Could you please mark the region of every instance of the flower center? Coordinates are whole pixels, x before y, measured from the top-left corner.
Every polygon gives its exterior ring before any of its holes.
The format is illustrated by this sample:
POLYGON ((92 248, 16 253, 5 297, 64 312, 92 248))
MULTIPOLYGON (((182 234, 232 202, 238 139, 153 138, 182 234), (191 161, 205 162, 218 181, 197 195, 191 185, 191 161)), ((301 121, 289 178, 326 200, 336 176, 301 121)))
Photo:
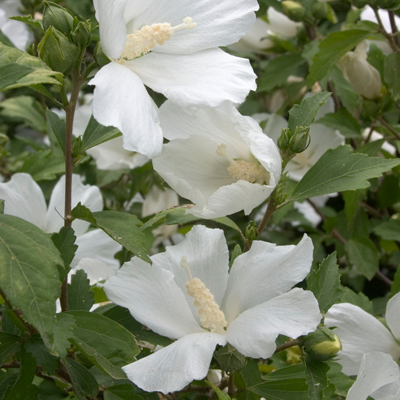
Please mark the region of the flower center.
POLYGON ((220 144, 217 149, 217 154, 222 157, 228 160, 230 164, 228 168, 228 171, 232 177, 252 183, 256 183, 261 185, 268 184, 270 179, 270 175, 268 171, 259 164, 253 162, 249 162, 244 160, 234 160, 229 154, 226 149, 228 145, 224 144, 220 144))
POLYGON ((148 53, 158 45, 164 45, 166 41, 170 40, 173 34, 177 31, 185 29, 193 29, 196 25, 191 17, 188 17, 183 20, 183 23, 173 27, 168 23, 158 23, 144 26, 139 30, 134 31, 134 33, 127 35, 127 40, 123 51, 118 61, 123 61, 132 60, 148 53))
POLYGON ((212 332, 215 332, 224 335, 227 324, 224 313, 220 310, 218 304, 214 301, 214 297, 209 290, 199 278, 193 278, 189 267, 187 263, 187 258, 183 257, 180 264, 182 268, 187 271, 189 278, 185 285, 187 290, 187 294, 194 299, 194 306, 198 307, 198 312, 201 318, 202 326, 212 332))

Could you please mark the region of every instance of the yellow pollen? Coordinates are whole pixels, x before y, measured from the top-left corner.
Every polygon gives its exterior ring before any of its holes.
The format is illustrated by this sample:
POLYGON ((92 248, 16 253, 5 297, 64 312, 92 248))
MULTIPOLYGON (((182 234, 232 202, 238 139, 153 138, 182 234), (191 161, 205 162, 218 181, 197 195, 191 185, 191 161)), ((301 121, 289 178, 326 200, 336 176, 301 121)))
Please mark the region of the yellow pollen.
POLYGON ((183 20, 183 23, 173 27, 168 23, 158 23, 150 25, 147 25, 131 34, 127 35, 127 40, 123 51, 118 61, 122 62, 128 60, 132 60, 148 53, 154 49, 158 45, 164 45, 166 41, 170 40, 175 32, 184 29, 193 29, 196 25, 191 17, 188 17, 183 20))
POLYGON ((268 171, 261 165, 253 162, 249 162, 244 160, 234 160, 228 153, 226 149, 227 148, 226 144, 221 144, 217 149, 217 155, 218 155, 228 160, 230 165, 229 164, 228 171, 231 176, 239 180, 244 180, 251 183, 256 183, 261 185, 268 184, 270 179, 270 175, 268 171))
POLYGON ((185 285, 187 290, 187 294, 194 299, 194 306, 198 308, 198 314, 200 315, 202 326, 212 332, 223 334, 226 333, 224 329, 227 325, 224 313, 220 310, 218 304, 214 301, 214 297, 209 290, 199 278, 193 278, 189 267, 187 263, 186 257, 183 257, 180 265, 188 272, 189 280, 185 285))

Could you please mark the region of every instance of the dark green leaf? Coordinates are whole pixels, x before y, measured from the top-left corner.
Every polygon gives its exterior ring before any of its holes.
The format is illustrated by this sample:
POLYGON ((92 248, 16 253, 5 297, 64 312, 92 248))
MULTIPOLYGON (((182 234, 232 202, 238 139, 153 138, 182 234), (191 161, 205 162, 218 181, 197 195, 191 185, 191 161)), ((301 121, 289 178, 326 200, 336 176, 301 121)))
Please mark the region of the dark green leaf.
POLYGON ((65 271, 65 275, 61 277, 62 282, 66 275, 69 270, 70 265, 75 255, 76 251, 79 246, 75 245, 76 237, 72 228, 68 227, 62 227, 59 232, 52 234, 51 238, 54 244, 60 252, 61 257, 64 262, 65 271))
POLYGON ((64 154, 65 152, 65 133, 66 125, 65 121, 60 119, 57 114, 56 114, 48 109, 47 108, 46 114, 47 118, 50 123, 52 129, 59 145, 63 152, 64 154))
POLYGON ((392 174, 394 175, 388 175, 384 176, 383 181, 380 186, 377 195, 378 207, 382 209, 383 208, 391 207, 396 203, 400 201, 400 181, 399 176, 392 174))
POLYGON ((58 268, 62 261, 49 235, 45 234, 37 227, 17 217, 6 215, 0 215, 0 286, 13 306, 21 309, 27 322, 31 323, 41 334, 47 346, 50 346, 54 339, 53 329, 56 320, 55 313, 55 302, 60 293, 60 282, 58 268))
POLYGON ((217 360, 218 364, 222 370, 229 372, 233 372, 241 370, 245 365, 246 361, 246 357, 240 353, 238 350, 228 343, 224 346, 218 349, 214 354, 215 359, 217 360))
POLYGON ((75 321, 73 317, 67 313, 63 312, 56 315, 57 320, 56 324, 54 328, 55 338, 54 344, 51 350, 56 354, 58 354, 61 358, 65 358, 67 355, 67 349, 71 347, 70 340, 73 336, 73 329, 75 326, 75 321))
POLYGON ((382 239, 387 240, 400 241, 400 221, 392 219, 390 220, 382 223, 374 227, 373 230, 374 233, 382 238, 382 239))
POLYGON ((400 54, 396 53, 393 53, 388 55, 385 59, 384 68, 384 78, 387 84, 387 86, 395 101, 398 101, 400 98, 400 54))
POLYGON ((293 106, 289 113, 289 118, 288 127, 290 131, 294 131, 296 128, 301 126, 304 127, 310 126, 314 121, 317 114, 320 108, 327 100, 331 94, 327 92, 322 92, 313 95, 309 97, 303 99, 300 105, 293 106))
POLYGON ((348 81, 344 77, 342 73, 339 68, 334 66, 331 71, 330 76, 334 85, 335 92, 336 92, 341 102, 346 109, 351 113, 353 112, 358 102, 358 96, 348 81))
POLYGON ((84 270, 77 270, 75 274, 73 274, 71 278, 71 282, 68 286, 68 305, 70 311, 78 310, 89 311, 94 303, 94 295, 93 291, 90 291, 90 282, 84 270))
POLYGON ((117 379, 123 379, 126 377, 121 367, 135 361, 135 356, 140 352, 134 336, 122 326, 114 321, 102 315, 83 311, 72 311, 67 313, 74 317, 76 325, 74 329, 74 336, 71 341, 89 360, 102 370, 117 379))
POLYGON ((34 69, 28 66, 21 65, 14 63, 9 63, 11 64, 4 65, 0 67, 0 91, 4 90, 13 85, 20 79, 32 72, 34 69))
POLYGON ((247 388, 251 391, 269 400, 309 400, 308 393, 308 387, 305 379, 289 379, 285 380, 272 380, 247 388))
POLYGON ((4 364, 5 361, 12 355, 18 351, 21 346, 23 339, 19 336, 4 332, 0 332, 0 365, 4 364))
POLYGON ((346 145, 327 150, 322 156, 298 183, 290 199, 291 200, 300 200, 321 195, 349 190, 354 190, 369 187, 368 179, 379 177, 385 172, 400 164, 400 160, 396 159, 392 159, 388 160, 376 157, 369 157, 363 154, 355 154, 351 152, 351 147, 346 145))
POLYGON ((356 267, 358 271, 368 279, 371 280, 379 269, 379 257, 378 252, 371 240, 366 237, 356 237, 348 241, 345 246, 346 252, 350 263, 356 267))
POLYGON ((399 267, 396 271, 393 281, 393 283, 391 287, 391 296, 393 296, 398 293, 400 292, 400 269, 399 267))
POLYGON ((43 27, 43 24, 41 20, 33 19, 31 15, 27 15, 29 16, 16 16, 10 17, 10 19, 22 22, 42 31, 43 32, 45 31, 43 27))
POLYGON ((329 380, 335 387, 335 392, 336 394, 345 398, 350 387, 353 385, 354 381, 349 378, 348 376, 341 372, 342 366, 336 362, 331 361, 329 364, 330 368, 327 374, 329 380))
POLYGON ((231 257, 229 263, 229 267, 232 267, 233 263, 238 256, 242 254, 242 250, 239 244, 236 244, 236 245, 231 255, 231 257))
POLYGON ((231 398, 228 394, 223 392, 217 387, 210 382, 208 381, 205 382, 215 391, 216 395, 217 393, 218 400, 231 400, 231 398))
POLYGON ((42 339, 41 339, 40 335, 33 335, 26 340, 24 344, 24 349, 28 352, 32 354, 36 360, 38 364, 42 366, 45 372, 51 375, 55 374, 58 367, 58 359, 54 355, 50 354, 48 350, 45 346, 42 339))
POLYGON ((323 400, 324 396, 323 394, 324 390, 328 387, 328 382, 327 373, 329 370, 329 366, 327 363, 318 361, 312 359, 307 355, 305 355, 304 360, 306 367, 306 373, 308 388, 308 395, 310 400, 323 400))
POLYGON ((356 214, 359 207, 360 202, 361 198, 365 195, 365 189, 361 189, 357 190, 344 191, 342 194, 345 204, 345 210, 347 221, 347 226, 350 228, 355 221, 356 214))
POLYGON ((61 152, 59 155, 55 154, 49 150, 44 150, 36 153, 30 154, 26 159, 20 171, 18 172, 25 172, 30 174, 35 181, 46 180, 51 180, 55 179, 65 172, 65 164, 64 157, 62 157, 61 152))
POLYGON ((113 239, 137 256, 147 262, 151 263, 150 257, 146 254, 145 241, 145 236, 140 228, 143 223, 135 216, 125 212, 110 211, 92 212, 80 203, 72 210, 71 215, 76 219, 80 219, 91 223, 101 229, 113 239))
POLYGON ((362 293, 356 293, 350 289, 344 286, 343 291, 343 295, 340 302, 343 303, 349 303, 357 306, 361 308, 365 311, 371 314, 373 314, 373 307, 372 303, 367 296, 366 296, 362 293))
POLYGON ((357 121, 349 112, 346 108, 341 108, 334 113, 326 114, 315 122, 322 124, 333 129, 340 131, 340 133, 346 137, 351 138, 359 138, 361 128, 357 121))
POLYGON ((107 400, 142 400, 144 399, 140 396, 134 393, 135 388, 133 385, 127 384, 119 384, 121 385, 117 385, 109 387, 105 390, 104 395, 104 399, 107 400))
POLYGON ((385 139, 382 139, 371 142, 369 142, 361 146, 354 150, 355 153, 360 153, 365 154, 371 157, 376 156, 377 156, 385 142, 385 139))
POLYGON ((0 200, 0 214, 4 214, 4 207, 5 201, 1 199, 0 200))

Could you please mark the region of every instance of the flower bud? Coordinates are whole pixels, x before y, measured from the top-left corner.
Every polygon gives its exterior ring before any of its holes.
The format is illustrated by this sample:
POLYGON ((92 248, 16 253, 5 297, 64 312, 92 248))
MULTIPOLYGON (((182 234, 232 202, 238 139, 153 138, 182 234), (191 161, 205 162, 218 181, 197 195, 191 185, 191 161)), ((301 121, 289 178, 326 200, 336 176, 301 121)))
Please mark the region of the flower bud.
POLYGON ((378 70, 368 63, 367 58, 367 42, 362 42, 356 47, 355 51, 351 51, 344 55, 339 61, 337 65, 341 70, 345 78, 351 85, 357 94, 361 95, 368 99, 375 99, 382 96, 382 81, 378 70))
POLYGON ((342 348, 340 340, 334 332, 326 327, 320 325, 315 332, 305 337, 303 344, 304 344, 304 351, 312 358, 318 361, 325 361, 333 358, 342 348))
POLYGON ((373 120, 377 114, 378 112, 378 105, 376 101, 364 99, 363 100, 360 105, 360 112, 363 117, 367 119, 373 120))
POLYGON ((299 22, 302 21, 305 15, 305 10, 303 6, 301 4, 291 0, 286 0, 281 2, 283 9, 284 13, 293 21, 299 22))
POLYGON ((45 1, 44 3, 43 18, 43 25, 46 30, 51 26, 52 26, 65 35, 69 35, 73 28, 73 23, 74 19, 72 14, 66 9, 54 3, 45 1))
POLYGON ((283 152, 287 151, 289 148, 289 143, 291 136, 290 130, 288 129, 282 129, 282 130, 277 142, 278 146, 279 149, 283 152))
POLYGON ((289 142, 289 146, 290 150, 294 153, 300 153, 306 150, 310 144, 311 140, 309 133, 310 128, 309 126, 305 127, 299 127, 296 128, 291 137, 289 142))
POLYGON ((71 33, 71 38, 72 40, 78 47, 83 48, 87 47, 92 42, 91 25, 89 21, 79 21, 75 16, 74 21, 74 29, 71 33))
POLYGON ((256 239, 257 239, 258 234, 255 222, 254 221, 250 221, 246 228, 245 233, 246 240, 247 239, 252 241, 256 239))
POLYGON ((67 37, 53 27, 47 28, 47 31, 38 46, 38 54, 41 59, 55 71, 61 72, 65 74, 71 71, 75 65, 79 56, 79 48, 69 41, 67 37))
POLYGON ((317 2, 313 4, 312 9, 312 15, 317 19, 326 19, 328 15, 329 7, 328 9, 328 4, 325 2, 317 2))

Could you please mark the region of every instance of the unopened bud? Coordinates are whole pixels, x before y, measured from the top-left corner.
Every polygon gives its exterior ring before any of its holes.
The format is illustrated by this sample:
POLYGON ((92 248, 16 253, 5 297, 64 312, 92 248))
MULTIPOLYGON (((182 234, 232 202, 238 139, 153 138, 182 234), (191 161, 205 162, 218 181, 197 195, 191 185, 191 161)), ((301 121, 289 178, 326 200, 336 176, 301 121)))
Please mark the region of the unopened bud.
POLYGON ((291 133, 289 129, 285 128, 287 129, 282 129, 282 130, 277 142, 278 148, 283 152, 287 151, 289 148, 289 142, 291 137, 291 133))
POLYGON ((305 15, 305 9, 301 4, 291 0, 286 0, 281 2, 283 9, 284 13, 293 21, 300 22, 302 21, 305 15))
POLYGON ((313 333, 307 336, 304 340, 304 351, 312 358, 319 361, 325 361, 333 358, 342 348, 340 340, 334 332, 328 328, 323 326, 319 326, 317 330, 313 333))
POLYGON ((74 43, 80 48, 84 48, 91 44, 92 40, 92 36, 91 31, 92 31, 90 22, 86 21, 79 21, 75 16, 74 21, 74 29, 71 33, 71 38, 74 43))
POLYGON ((69 41, 67 37, 53 27, 47 28, 47 31, 38 46, 38 54, 41 59, 55 71, 61 72, 65 74, 71 71, 74 67, 79 56, 79 50, 77 46, 69 41))
POLYGON ((256 226, 256 224, 254 221, 250 221, 246 228, 245 233, 246 240, 247 239, 252 241, 256 239, 257 239, 258 234, 256 226))
POLYGON ((73 15, 66 9, 52 2, 44 1, 43 20, 43 25, 46 30, 51 26, 52 26, 65 35, 69 35, 73 28, 73 15))
POLYGON ((294 153, 300 153, 306 150, 310 144, 311 140, 309 133, 310 128, 309 126, 305 127, 299 126, 301 127, 297 127, 293 133, 292 137, 290 138, 289 145, 290 150, 294 153))
POLYGON ((316 2, 318 3, 314 3, 312 7, 312 14, 315 18, 320 20, 322 19, 326 19, 328 15, 329 9, 329 7, 327 3, 325 2, 316 2))

